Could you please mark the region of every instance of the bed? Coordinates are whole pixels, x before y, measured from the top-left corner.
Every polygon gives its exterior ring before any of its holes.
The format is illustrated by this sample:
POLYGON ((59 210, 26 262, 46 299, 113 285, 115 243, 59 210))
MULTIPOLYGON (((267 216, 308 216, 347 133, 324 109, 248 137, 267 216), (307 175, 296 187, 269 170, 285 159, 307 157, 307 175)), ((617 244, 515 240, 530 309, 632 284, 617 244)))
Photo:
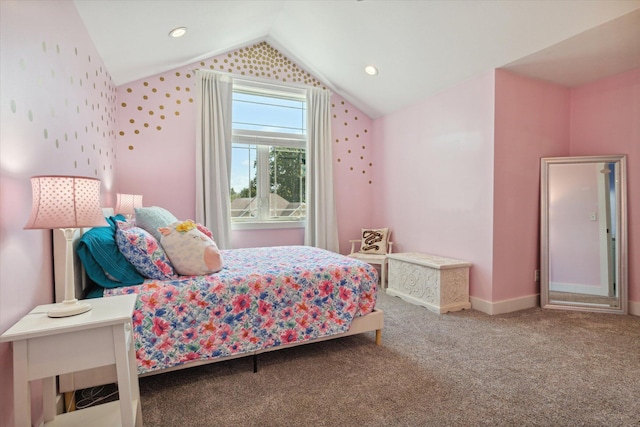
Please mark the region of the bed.
MULTIPOLYGON (((179 276, 163 280, 145 279, 142 284, 102 289, 102 297, 133 293, 138 295, 133 322, 139 376, 146 376, 239 357, 254 356, 254 367, 257 355, 268 351, 340 337, 374 331, 376 344, 380 344, 383 325, 383 312, 375 308, 378 277, 376 270, 370 265, 330 251, 304 246, 282 246, 221 251, 225 266, 219 273, 201 276, 179 276)), ((59 383, 61 393, 115 382, 115 367, 107 367, 61 376, 59 383)), ((61 231, 54 230, 54 261, 56 302, 64 299, 64 266, 66 262, 65 241, 61 231)), ((89 282, 74 249, 74 275, 77 295, 86 292, 89 282)), ((74 240, 76 247, 82 235, 89 230, 77 230, 74 240)))

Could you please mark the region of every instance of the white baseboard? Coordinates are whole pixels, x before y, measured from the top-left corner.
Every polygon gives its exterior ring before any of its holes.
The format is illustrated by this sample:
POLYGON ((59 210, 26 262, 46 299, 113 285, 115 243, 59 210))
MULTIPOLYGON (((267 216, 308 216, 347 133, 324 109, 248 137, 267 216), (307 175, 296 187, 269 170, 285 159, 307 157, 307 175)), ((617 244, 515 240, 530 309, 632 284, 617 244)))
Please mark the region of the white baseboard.
POLYGON ((628 313, 631 315, 640 316, 640 302, 628 301, 628 313))
MULTIPOLYGON (((470 297, 471 305, 472 309, 491 315, 507 313, 540 306, 539 294, 527 296, 513 299, 494 302, 487 301, 476 297, 470 297)), ((628 314, 636 316, 640 316, 640 302, 628 301, 628 314)))
POLYGON ((540 306, 538 294, 495 302, 487 301, 474 297, 470 297, 471 305, 472 309, 483 312, 490 315, 494 315, 507 313, 540 306))

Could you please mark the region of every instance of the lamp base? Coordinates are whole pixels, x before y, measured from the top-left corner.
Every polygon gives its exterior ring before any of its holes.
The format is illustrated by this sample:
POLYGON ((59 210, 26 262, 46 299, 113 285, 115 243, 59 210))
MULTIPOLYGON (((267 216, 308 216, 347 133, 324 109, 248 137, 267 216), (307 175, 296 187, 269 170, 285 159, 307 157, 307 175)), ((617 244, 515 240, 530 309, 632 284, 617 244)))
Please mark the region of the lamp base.
POLYGON ((72 300, 66 300, 59 304, 57 304, 47 312, 48 317, 57 318, 66 317, 80 314, 84 313, 88 311, 92 308, 90 304, 84 301, 79 301, 76 299, 72 300))

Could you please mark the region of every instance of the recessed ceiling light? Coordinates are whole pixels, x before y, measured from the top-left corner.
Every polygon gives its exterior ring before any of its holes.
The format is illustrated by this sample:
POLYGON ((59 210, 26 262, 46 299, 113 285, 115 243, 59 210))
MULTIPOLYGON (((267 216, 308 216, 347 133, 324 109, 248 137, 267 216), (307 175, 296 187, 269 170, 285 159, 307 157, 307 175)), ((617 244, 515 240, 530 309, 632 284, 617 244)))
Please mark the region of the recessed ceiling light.
POLYGON ((179 27, 174 29, 169 32, 169 36, 176 38, 179 37, 183 36, 186 33, 187 29, 186 27, 179 27))
POLYGON ((374 76, 378 74, 378 70, 375 66, 371 65, 369 65, 365 67, 365 72, 369 75, 374 76))

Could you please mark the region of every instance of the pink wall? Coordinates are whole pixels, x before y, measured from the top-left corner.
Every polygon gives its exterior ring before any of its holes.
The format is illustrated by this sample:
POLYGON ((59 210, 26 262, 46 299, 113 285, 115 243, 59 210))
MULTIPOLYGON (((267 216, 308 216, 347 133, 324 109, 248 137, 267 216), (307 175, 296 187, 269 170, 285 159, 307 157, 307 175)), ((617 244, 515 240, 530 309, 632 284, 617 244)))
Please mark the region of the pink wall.
POLYGON ((373 225, 389 227, 393 232, 394 251, 401 252, 419 251, 473 262, 470 272, 470 294, 489 301, 492 297, 493 225, 494 75, 492 71, 395 113, 376 120, 373 128, 375 169, 374 180, 373 225))
MULTIPOLYGON (((158 205, 170 210, 181 219, 195 217, 195 104, 195 86, 194 69, 202 68, 293 83, 322 86, 319 81, 265 42, 261 42, 167 72, 118 87, 118 131, 117 144, 118 172, 117 183, 123 192, 143 194, 145 206, 158 205)), ((332 96, 332 133, 334 157, 335 191, 339 222, 339 233, 342 253, 347 251, 348 240, 358 236, 360 227, 370 227, 371 215, 369 208, 372 189, 371 119, 335 93, 332 96)), ((233 231, 232 240, 234 247, 303 244, 303 231, 299 229, 289 230, 233 231)))
POLYGON ((640 229, 640 147, 640 67, 627 72, 584 85, 571 91, 571 155, 592 155, 627 154, 628 209, 627 213, 628 229, 629 300, 640 304, 640 229))
MULTIPOLYGON (((53 302, 51 232, 42 230, 23 230, 30 213, 31 197, 30 176, 40 174, 69 174, 96 177, 103 181, 103 203, 111 206, 115 163, 115 87, 82 22, 73 3, 69 1, 13 1, 1 0, 0 5, 0 85, 1 89, 0 136, 0 332, 4 332, 17 320, 37 305, 53 302)), ((13 426, 12 371, 12 353, 9 344, 0 344, 0 426, 13 426)), ((41 388, 36 386, 33 393, 33 418, 36 423, 41 419, 41 388)))
POLYGON ((569 130, 569 89, 513 74, 504 70, 496 70, 495 111, 495 153, 493 220, 494 229, 493 264, 493 287, 490 301, 496 302, 538 294, 540 285, 534 281, 534 271, 539 268, 540 186, 540 157, 568 156, 569 130))
POLYGON ((381 202, 374 211, 374 222, 392 227, 397 251, 422 251, 471 261, 470 292, 472 297, 494 303, 536 296, 540 287, 534 280, 534 270, 539 268, 539 235, 540 157, 625 153, 629 156, 629 296, 631 301, 640 301, 640 286, 638 275, 640 223, 634 221, 634 213, 640 210, 640 197, 634 184, 640 181, 640 70, 635 70, 574 89, 570 89, 524 77, 502 70, 495 70, 495 82, 492 73, 461 84, 401 111, 374 121, 375 194, 381 202), (480 194, 484 202, 477 202, 480 194))

